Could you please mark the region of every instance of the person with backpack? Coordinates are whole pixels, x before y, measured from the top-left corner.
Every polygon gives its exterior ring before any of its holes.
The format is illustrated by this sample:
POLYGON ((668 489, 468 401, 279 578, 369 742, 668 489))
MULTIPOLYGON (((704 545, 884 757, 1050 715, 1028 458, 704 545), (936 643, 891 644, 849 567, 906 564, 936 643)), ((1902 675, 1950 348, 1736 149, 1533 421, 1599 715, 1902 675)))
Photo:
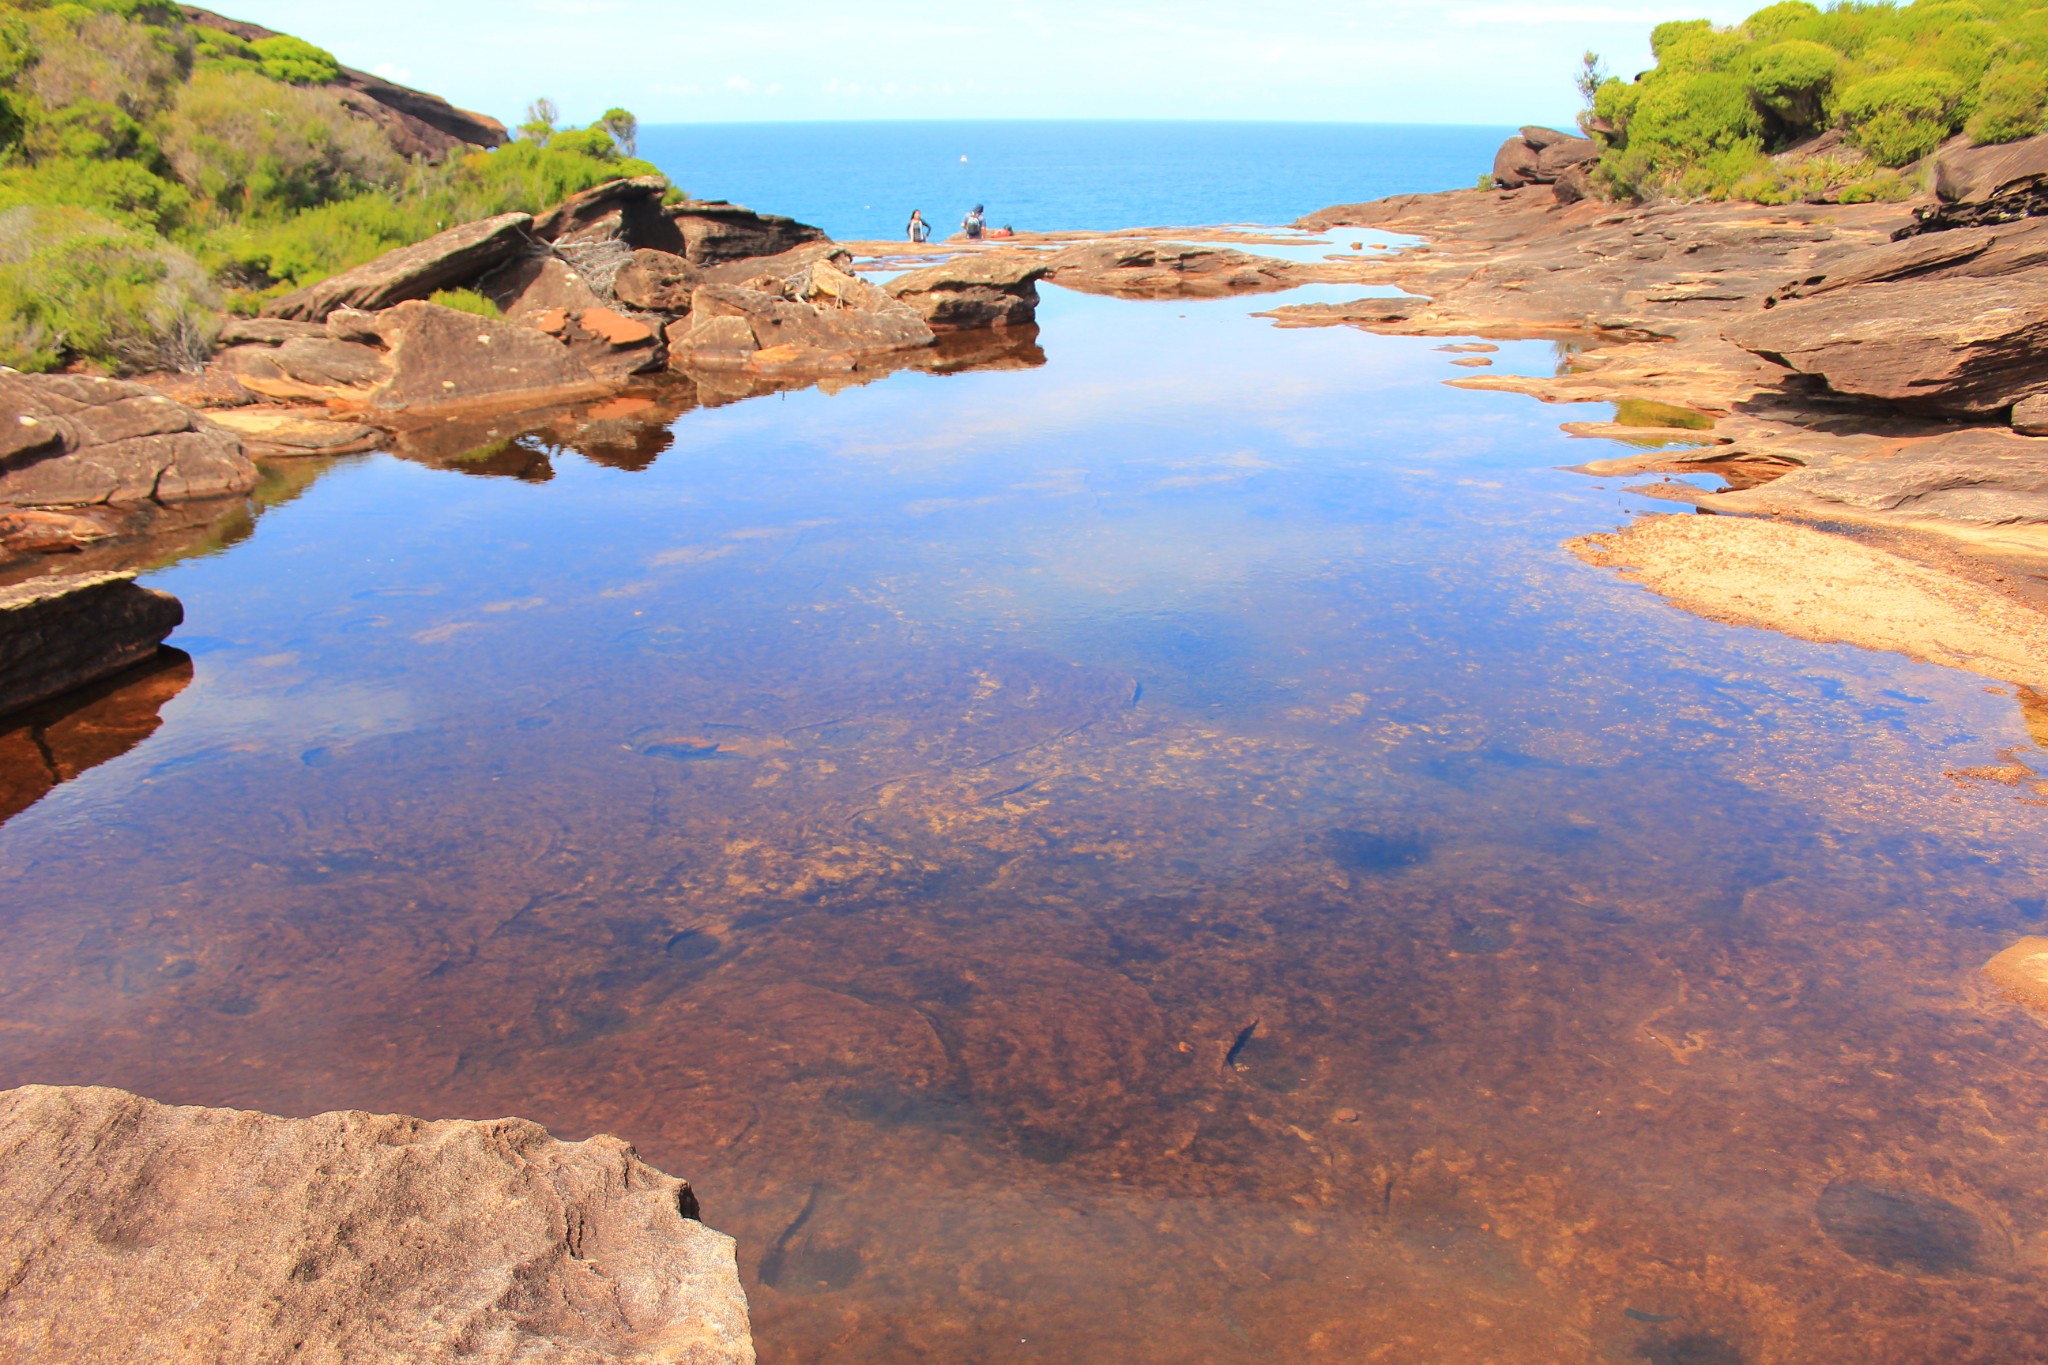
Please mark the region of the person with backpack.
POLYGON ((985 232, 985 211, 982 205, 976 204, 963 221, 962 229, 968 240, 982 240, 985 232))

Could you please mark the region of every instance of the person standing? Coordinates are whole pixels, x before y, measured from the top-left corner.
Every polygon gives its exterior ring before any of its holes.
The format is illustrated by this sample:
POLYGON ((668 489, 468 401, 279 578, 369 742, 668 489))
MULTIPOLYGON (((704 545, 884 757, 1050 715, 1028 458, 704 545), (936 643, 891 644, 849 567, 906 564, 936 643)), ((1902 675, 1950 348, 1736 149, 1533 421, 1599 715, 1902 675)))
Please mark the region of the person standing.
POLYGON ((962 228, 968 240, 981 240, 985 232, 985 207, 977 203, 963 221, 962 228))
POLYGON ((908 226, 907 232, 909 241, 913 243, 923 243, 928 241, 930 236, 930 225, 922 218, 921 210, 913 210, 908 226))

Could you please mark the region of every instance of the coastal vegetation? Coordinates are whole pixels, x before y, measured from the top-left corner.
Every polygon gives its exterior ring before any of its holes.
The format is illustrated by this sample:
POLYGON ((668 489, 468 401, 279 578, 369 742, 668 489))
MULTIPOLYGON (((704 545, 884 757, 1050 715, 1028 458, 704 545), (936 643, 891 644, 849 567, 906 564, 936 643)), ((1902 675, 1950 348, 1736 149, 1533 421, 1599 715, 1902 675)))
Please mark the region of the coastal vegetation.
POLYGON ((204 360, 222 309, 253 311, 262 301, 462 222, 511 211, 537 211, 603 181, 656 171, 631 155, 635 126, 631 114, 616 109, 588 128, 561 128, 553 106, 539 101, 511 145, 435 159, 406 155, 341 83, 344 69, 330 53, 288 34, 249 40, 189 18, 176 6, 150 0, 0 0, 0 364, 37 372, 79 363, 114 372, 191 367, 204 360))
POLYGON ((1905 5, 1852 1, 1823 9, 1802 0, 1785 0, 1728 29, 1700 20, 1662 23, 1651 36, 1656 66, 1632 80, 1609 78, 1591 84, 1586 129, 1604 145, 1595 179, 1610 195, 1633 199, 1670 195, 1779 203, 1807 199, 1854 201, 1903 198, 1919 187, 1911 167, 1959 132, 1982 144, 2011 141, 2041 132, 2048 107, 2048 11, 2035 0, 1921 0, 1905 5))

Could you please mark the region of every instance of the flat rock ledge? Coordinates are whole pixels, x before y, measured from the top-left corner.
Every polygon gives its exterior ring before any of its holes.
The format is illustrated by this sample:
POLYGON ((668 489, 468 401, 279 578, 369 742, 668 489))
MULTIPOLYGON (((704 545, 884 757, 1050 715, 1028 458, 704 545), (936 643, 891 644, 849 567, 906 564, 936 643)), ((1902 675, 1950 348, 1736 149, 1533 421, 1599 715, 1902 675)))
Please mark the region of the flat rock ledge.
POLYGON ((182 603, 168 593, 141 587, 127 574, 45 576, 0 589, 0 717, 113 675, 149 659, 183 620, 182 603))
POLYGON ((701 1225, 689 1186, 648 1166, 615 1137, 563 1143, 525 1120, 435 1122, 347 1111, 294 1120, 233 1110, 167 1106, 114 1089, 30 1086, 0 1094, 0 1359, 85 1362, 518 1362, 527 1365, 663 1362, 667 1365, 751 1365, 755 1358, 732 1240, 701 1225))
POLYGON ((1615 533, 1585 536, 1568 545, 1587 564, 1614 569, 1690 613, 1731 624, 1760 627, 1818 643, 1844 643, 1903 655, 2037 690, 2048 687, 2048 616, 1957 575, 1854 540, 1798 524, 1758 518, 1648 515, 1615 533))

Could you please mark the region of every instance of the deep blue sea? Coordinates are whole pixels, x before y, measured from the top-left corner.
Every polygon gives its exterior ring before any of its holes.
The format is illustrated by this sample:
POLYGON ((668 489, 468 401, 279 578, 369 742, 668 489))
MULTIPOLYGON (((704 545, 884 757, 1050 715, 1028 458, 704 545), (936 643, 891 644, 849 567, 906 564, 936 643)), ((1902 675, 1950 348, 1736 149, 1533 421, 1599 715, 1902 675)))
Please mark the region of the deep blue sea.
POLYGON ((1468 187, 1490 166, 1495 150, 1512 129, 1478 126, 1102 121, 948 122, 900 122, 662 125, 642 129, 639 151, 695 196, 725 199, 812 222, 843 241, 900 236, 912 209, 921 209, 943 238, 974 203, 986 204, 990 225, 1037 231, 1244 223, 1283 224, 1323 207, 1395 194, 1468 187))

